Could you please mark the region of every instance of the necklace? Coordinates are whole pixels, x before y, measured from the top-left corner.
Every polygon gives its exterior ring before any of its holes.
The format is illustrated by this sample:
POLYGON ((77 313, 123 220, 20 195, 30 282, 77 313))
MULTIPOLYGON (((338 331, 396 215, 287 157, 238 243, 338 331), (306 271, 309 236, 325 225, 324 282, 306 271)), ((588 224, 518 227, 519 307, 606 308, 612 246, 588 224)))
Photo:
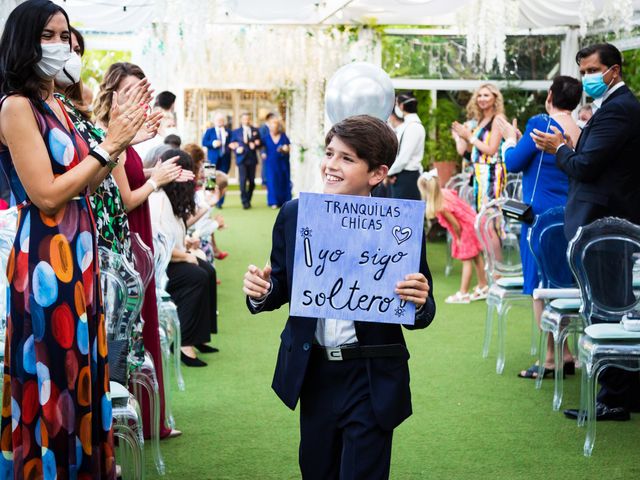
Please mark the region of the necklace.
POLYGON ((568 112, 559 112, 557 113, 551 114, 550 117, 553 118, 561 116, 566 116, 571 114, 568 112))

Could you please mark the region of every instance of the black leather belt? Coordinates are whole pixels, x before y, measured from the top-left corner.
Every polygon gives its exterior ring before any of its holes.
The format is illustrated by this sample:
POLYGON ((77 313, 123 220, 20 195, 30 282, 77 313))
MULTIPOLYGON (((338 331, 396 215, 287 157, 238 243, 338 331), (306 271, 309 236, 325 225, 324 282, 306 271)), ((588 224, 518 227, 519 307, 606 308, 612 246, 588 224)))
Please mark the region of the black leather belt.
POLYGON ((361 346, 357 344, 341 346, 342 347, 327 347, 315 344, 313 344, 313 350, 324 354, 323 356, 330 361, 342 361, 366 358, 399 357, 409 358, 409 354, 405 346, 401 344, 375 345, 361 346))

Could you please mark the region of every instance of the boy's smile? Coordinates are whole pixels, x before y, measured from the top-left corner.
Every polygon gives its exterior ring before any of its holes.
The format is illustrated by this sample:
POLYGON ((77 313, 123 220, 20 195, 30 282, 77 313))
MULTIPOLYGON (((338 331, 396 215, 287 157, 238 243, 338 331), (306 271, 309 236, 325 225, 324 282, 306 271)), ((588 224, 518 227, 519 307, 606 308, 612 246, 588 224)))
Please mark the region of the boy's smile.
POLYGON ((355 151, 338 137, 334 136, 325 151, 325 156, 320 165, 323 182, 323 192, 330 194, 343 194, 368 196, 373 188, 386 177, 388 167, 383 165, 369 172, 369 165, 365 160, 358 157, 355 151))

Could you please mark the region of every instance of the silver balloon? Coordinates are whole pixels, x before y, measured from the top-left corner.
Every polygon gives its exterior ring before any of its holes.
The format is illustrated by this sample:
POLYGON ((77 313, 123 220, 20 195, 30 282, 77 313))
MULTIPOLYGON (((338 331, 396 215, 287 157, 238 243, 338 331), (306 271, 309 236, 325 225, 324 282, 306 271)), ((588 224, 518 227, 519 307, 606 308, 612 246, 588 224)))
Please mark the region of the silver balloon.
POLYGON ((376 65, 364 62, 355 62, 344 66, 337 70, 329 81, 326 89, 325 100, 326 112, 330 120, 334 124, 350 116, 365 114, 373 116, 386 121, 393 109, 395 102, 395 94, 392 82, 388 74, 382 69, 376 65))

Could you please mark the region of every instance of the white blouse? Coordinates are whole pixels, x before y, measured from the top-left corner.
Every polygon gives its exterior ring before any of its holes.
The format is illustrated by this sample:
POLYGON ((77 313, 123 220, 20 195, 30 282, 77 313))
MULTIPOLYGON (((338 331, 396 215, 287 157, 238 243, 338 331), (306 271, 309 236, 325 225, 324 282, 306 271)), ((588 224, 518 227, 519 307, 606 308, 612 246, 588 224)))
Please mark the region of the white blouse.
POLYGON ((154 235, 160 232, 168 236, 174 243, 174 247, 182 251, 186 251, 185 244, 186 228, 184 222, 174 215, 170 200, 162 188, 156 192, 152 192, 148 199, 150 211, 152 231, 154 235))
POLYGON ((398 128, 399 148, 397 156, 388 173, 389 176, 393 176, 405 170, 423 172, 422 163, 424 152, 426 132, 417 114, 406 114, 402 125, 398 128))

